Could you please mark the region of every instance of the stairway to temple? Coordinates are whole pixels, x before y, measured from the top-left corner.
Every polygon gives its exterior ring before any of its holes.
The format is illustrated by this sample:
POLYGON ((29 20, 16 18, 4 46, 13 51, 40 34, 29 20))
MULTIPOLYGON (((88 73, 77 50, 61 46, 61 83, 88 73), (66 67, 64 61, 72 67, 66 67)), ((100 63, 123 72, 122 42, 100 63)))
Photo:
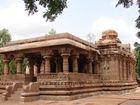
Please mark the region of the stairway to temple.
POLYGON ((8 99, 8 101, 20 101, 21 93, 22 93, 22 89, 20 88, 12 94, 8 99))

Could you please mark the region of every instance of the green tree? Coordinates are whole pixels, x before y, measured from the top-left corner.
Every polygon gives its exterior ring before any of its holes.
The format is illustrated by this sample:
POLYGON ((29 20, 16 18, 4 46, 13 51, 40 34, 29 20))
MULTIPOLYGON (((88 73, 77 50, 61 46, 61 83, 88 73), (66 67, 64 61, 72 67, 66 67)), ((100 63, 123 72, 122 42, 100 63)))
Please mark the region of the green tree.
MULTIPOLYGON (((118 0, 118 4, 117 2, 116 6, 121 5, 125 6, 124 7, 124 8, 128 8, 134 4, 133 0, 118 0)), ((140 28, 140 14, 137 19, 135 20, 136 24, 136 26, 139 30, 140 28)), ((138 12, 140 13, 140 0, 137 0, 136 3, 136 4, 138 7, 138 12)), ((140 32, 139 33, 138 31, 137 36, 140 37, 140 32)), ((135 45, 137 44, 139 43, 135 43, 135 45)))
POLYGON ((48 33, 48 35, 55 35, 56 34, 56 30, 52 28, 48 33))
POLYGON ((11 36, 7 29, 4 29, 0 30, 0 47, 2 47, 8 42, 11 40, 11 36))
POLYGON ((87 34, 86 38, 87 36, 87 41, 91 43, 95 43, 95 35, 92 33, 91 33, 87 34))
MULTIPOLYGON (((118 3, 115 5, 117 6, 121 4, 126 8, 128 8, 133 5, 133 0, 118 0, 118 3)), ((138 2, 140 1, 138 0, 137 0, 137 4, 140 4, 138 2)))
POLYGON ((26 70, 26 68, 29 64, 28 58, 24 58, 22 64, 22 72, 25 72, 26 70))
POLYGON ((12 59, 9 64, 10 72, 12 74, 16 74, 16 63, 14 59, 12 59))
POLYGON ((136 61, 136 69, 137 77, 140 77, 140 51, 136 48, 135 50, 134 48, 134 52, 136 59, 137 63, 136 61))
POLYGON ((54 21, 57 16, 61 14, 62 14, 62 13, 65 7, 66 9, 67 5, 67 0, 23 0, 25 4, 25 10, 28 11, 29 15, 32 14, 36 13, 37 11, 38 13, 38 6, 41 6, 45 8, 46 9, 43 15, 43 18, 46 18, 46 21, 50 20, 48 21, 54 21))
POLYGON ((3 72, 3 60, 1 56, 0 57, 0 76, 3 72))
MULTIPOLYGON (((11 40, 11 36, 7 29, 4 29, 0 30, 0 47, 2 47, 8 42, 11 40)), ((1 54, 0 56, 0 74, 4 73, 3 72, 3 60, 1 54)))
MULTIPOLYGON (((116 6, 120 5, 121 4, 126 8, 128 8, 134 4, 133 1, 134 0, 119 0, 116 6)), ((135 20, 136 22, 136 26, 139 30, 140 28, 140 14, 137 19, 135 20)), ((137 0, 136 4, 138 5, 138 12, 140 13, 140 0, 137 0)), ((140 34, 140 32, 137 33, 140 34)))
MULTIPOLYGON (((128 8, 134 4, 133 1, 134 0, 119 0, 116 6, 120 5, 121 4, 126 8, 128 8)), ((140 14, 137 19, 135 20, 136 22, 136 26, 139 30, 140 28, 140 14)), ((138 12, 140 13, 140 0, 137 0, 136 4, 138 5, 138 12)), ((140 34, 140 32, 137 33, 140 34)))

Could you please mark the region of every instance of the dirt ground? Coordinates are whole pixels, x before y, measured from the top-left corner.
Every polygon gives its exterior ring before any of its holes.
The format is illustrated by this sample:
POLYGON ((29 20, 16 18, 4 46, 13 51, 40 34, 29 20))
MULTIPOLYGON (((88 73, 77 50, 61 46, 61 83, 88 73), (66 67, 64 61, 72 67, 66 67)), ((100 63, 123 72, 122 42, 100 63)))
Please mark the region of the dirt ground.
POLYGON ((8 101, 2 102, 1 100, 0 105, 140 105, 140 87, 138 88, 137 88, 136 92, 130 93, 119 95, 102 95, 89 97, 81 99, 70 101, 47 101, 41 100, 32 102, 28 102, 24 103, 25 102, 8 101))

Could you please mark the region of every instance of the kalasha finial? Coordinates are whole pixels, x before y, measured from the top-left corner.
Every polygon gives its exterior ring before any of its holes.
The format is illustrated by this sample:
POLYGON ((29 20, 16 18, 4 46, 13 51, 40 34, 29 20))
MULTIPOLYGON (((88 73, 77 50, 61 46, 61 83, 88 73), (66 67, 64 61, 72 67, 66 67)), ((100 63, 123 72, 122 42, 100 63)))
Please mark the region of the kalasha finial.
POLYGON ((121 41, 116 37, 118 37, 118 33, 114 30, 110 29, 102 32, 102 37, 99 41, 99 43, 121 43, 121 41))
POLYGON ((108 29, 110 30, 103 31, 102 33, 102 37, 108 36, 112 37, 110 36, 115 37, 117 38, 118 37, 118 33, 114 30, 108 29))

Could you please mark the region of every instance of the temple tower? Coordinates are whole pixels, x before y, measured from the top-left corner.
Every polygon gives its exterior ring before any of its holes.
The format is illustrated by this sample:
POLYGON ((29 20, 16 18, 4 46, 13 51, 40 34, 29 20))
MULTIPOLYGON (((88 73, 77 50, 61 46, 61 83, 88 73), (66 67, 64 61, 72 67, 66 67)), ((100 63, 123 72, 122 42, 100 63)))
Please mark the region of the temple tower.
POLYGON ((102 31, 102 36, 100 40, 98 41, 97 45, 100 51, 101 55, 101 76, 104 81, 122 81, 135 80, 135 78, 133 72, 134 72, 133 69, 130 69, 135 67, 135 59, 132 53, 131 54, 130 45, 128 44, 122 44, 120 40, 116 37, 118 37, 118 33, 116 31, 112 30, 107 30, 103 32, 102 31))

